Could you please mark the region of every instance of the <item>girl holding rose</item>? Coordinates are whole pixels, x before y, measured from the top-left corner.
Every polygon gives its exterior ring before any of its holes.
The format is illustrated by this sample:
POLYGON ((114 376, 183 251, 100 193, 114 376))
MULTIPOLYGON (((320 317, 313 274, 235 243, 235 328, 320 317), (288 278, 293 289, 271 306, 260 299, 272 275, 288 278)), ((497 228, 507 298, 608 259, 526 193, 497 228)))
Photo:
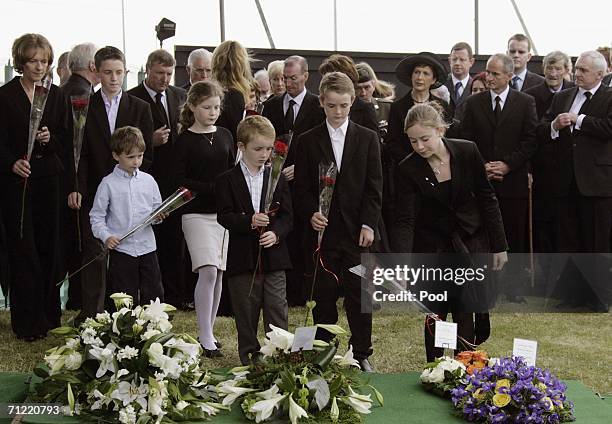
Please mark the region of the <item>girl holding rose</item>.
POLYGON ((8 249, 10 273, 9 290, 12 328, 17 337, 29 342, 45 337, 48 330, 60 325, 60 306, 59 289, 55 284, 62 279, 60 232, 60 212, 61 198, 59 178, 65 167, 61 161, 65 132, 63 123, 65 111, 65 106, 58 87, 51 85, 31 156, 27 161, 31 104, 34 97, 35 84, 43 80, 48 73, 53 62, 53 50, 48 40, 40 34, 25 34, 15 40, 12 47, 12 56, 15 70, 22 75, 16 77, 0 88, 0 179, 5 195, 2 204, 2 217, 6 226, 7 238, 14 244, 8 249), (21 229, 23 203, 23 232, 21 229))

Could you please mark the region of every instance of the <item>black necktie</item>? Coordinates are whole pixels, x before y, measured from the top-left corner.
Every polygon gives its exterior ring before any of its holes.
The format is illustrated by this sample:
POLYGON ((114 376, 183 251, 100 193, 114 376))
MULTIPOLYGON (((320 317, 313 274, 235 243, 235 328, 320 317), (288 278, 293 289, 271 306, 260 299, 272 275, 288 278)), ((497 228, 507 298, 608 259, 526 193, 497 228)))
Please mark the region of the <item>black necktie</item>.
POLYGON ((462 88, 462 84, 461 82, 457 82, 455 85, 455 97, 456 101, 458 101, 460 97, 460 89, 462 88))
POLYGON ((161 114, 163 123, 166 125, 166 128, 169 128, 168 118, 166 112, 166 111, 162 102, 162 94, 160 93, 156 93, 155 98, 156 100, 156 104, 160 113, 161 114))
POLYGON ((293 106, 297 103, 293 100, 291 100, 290 99, 288 108, 284 118, 285 122, 284 121, 285 131, 289 132, 293 130, 294 120, 294 108, 293 106))
POLYGON ((590 102, 592 95, 592 93, 588 91, 585 91, 584 95, 586 99, 585 100, 580 109, 578 115, 585 114, 586 111, 590 102))
POLYGON ((495 104, 494 113, 496 121, 497 122, 499 122, 502 110, 501 105, 501 100, 500 96, 496 96, 495 99, 495 104))

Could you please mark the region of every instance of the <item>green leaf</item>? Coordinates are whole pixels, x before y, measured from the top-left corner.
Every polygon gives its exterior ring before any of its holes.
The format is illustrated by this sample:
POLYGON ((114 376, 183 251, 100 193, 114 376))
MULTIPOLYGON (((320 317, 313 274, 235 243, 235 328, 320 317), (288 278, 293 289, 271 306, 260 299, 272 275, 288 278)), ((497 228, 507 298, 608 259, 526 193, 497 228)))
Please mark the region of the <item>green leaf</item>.
POLYGON ((384 399, 382 394, 373 386, 372 385, 368 385, 369 388, 371 388, 378 402, 381 406, 384 406, 384 399))
POLYGON ((78 331, 77 329, 73 327, 64 326, 62 327, 58 327, 51 330, 50 329, 50 333, 55 335, 62 336, 74 335, 78 335, 78 331))
POLYGON ((320 411, 326 407, 329 402, 330 398, 330 391, 328 383, 322 378, 318 376, 315 376, 306 384, 309 389, 315 390, 315 400, 320 411))
POLYGON ((82 383, 75 375, 71 374, 56 374, 52 376, 51 377, 51 378, 57 381, 62 381, 75 384, 80 384, 82 383))
POLYGON ((67 385, 67 395, 68 403, 70 408, 70 412, 73 413, 74 411, 75 404, 75 400, 71 385, 70 381, 67 385))

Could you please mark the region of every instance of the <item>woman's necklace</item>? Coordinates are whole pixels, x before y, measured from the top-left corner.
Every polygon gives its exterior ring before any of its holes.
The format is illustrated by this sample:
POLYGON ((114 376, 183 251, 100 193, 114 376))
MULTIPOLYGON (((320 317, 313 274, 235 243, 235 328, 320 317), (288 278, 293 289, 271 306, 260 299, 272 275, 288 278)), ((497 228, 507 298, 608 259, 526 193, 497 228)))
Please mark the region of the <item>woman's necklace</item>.
POLYGON ((434 173, 434 174, 439 175, 441 174, 441 167, 446 166, 447 164, 447 162, 445 162, 440 159, 438 165, 436 165, 430 164, 431 167, 434 173))

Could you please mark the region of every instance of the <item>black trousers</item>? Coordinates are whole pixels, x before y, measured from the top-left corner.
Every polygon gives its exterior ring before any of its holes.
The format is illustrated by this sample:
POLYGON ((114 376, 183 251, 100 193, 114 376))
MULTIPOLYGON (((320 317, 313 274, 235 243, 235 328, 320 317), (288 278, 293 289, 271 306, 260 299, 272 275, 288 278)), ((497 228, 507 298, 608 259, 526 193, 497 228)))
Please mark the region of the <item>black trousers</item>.
POLYGON ((46 334, 49 329, 60 326, 61 311, 58 282, 62 279, 62 247, 60 241, 60 193, 59 176, 49 176, 28 179, 26 191, 23 227, 23 237, 20 233, 23 185, 23 180, 11 177, 2 177, 1 182, 6 194, 2 210, 7 237, 10 273, 9 286, 11 321, 13 332, 20 337, 30 337, 46 334))
MULTIPOLYGON (((344 305, 351 334, 349 342, 353 347, 354 357, 359 360, 369 357, 373 352, 371 340, 372 326, 372 314, 362 312, 362 294, 361 278, 348 269, 361 263, 360 253, 368 253, 367 249, 362 249, 357 246, 344 230, 344 237, 331 229, 332 234, 325 235, 330 236, 321 253, 324 265, 338 277, 338 281, 319 264, 313 290, 313 297, 316 302, 316 306, 313 311, 314 323, 334 324, 338 321, 337 301, 342 294, 344 295, 344 305), (327 246, 334 246, 328 249, 327 246)), ((334 336, 324 330, 317 330, 317 338, 327 342, 334 336)))
POLYGON ((124 253, 113 250, 110 253, 109 264, 109 290, 111 294, 117 292, 123 292, 132 296, 135 305, 145 305, 159 297, 160 301, 164 301, 164 294, 161 279, 161 275, 156 252, 151 252, 138 257, 134 257, 124 253))
MULTIPOLYGON (((527 223, 528 215, 528 198, 508 198, 498 197, 499 205, 507 241, 509 246, 509 253, 523 253, 528 252, 529 248, 528 239, 528 227, 527 223)), ((500 276, 500 291, 511 297, 523 294, 525 290, 527 280, 527 275, 524 270, 528 263, 523 260, 525 255, 519 255, 515 256, 510 256, 509 260, 500 276)))
POLYGON ((181 217, 180 213, 176 213, 170 215, 163 223, 153 226, 157 243, 157 253, 161 275, 165 299, 167 303, 179 308, 193 299, 193 287, 187 284, 186 275, 192 274, 190 269, 188 274, 186 274, 184 264, 186 257, 184 236, 181 227, 181 217))

